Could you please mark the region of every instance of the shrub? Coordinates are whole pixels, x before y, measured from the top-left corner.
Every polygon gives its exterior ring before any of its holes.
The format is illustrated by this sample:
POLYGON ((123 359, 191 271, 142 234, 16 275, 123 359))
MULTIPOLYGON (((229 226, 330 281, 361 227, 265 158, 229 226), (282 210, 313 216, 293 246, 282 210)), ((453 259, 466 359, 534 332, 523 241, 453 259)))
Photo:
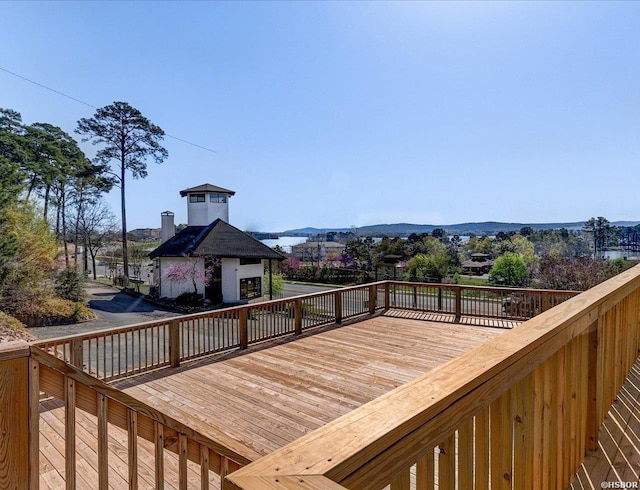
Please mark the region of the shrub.
POLYGON ((127 276, 123 275, 118 275, 113 278, 113 284, 120 287, 127 287, 129 283, 129 280, 127 276))
POLYGON ((54 297, 45 297, 32 300, 33 301, 12 302, 3 304, 4 311, 20 319, 25 323, 32 326, 41 325, 49 325, 55 323, 71 323, 79 321, 83 321, 95 318, 93 311, 81 303, 54 297))
POLYGON ((84 290, 83 279, 80 273, 76 270, 69 268, 62 270, 56 277, 55 291, 61 298, 76 302, 84 300, 84 290))
POLYGON ((0 312, 0 327, 10 328, 14 330, 25 330, 25 325, 16 318, 1 311, 0 312))
POLYGON ((204 302, 204 298, 201 294, 192 292, 184 292, 178 296, 175 300, 177 305, 184 306, 202 306, 204 302))

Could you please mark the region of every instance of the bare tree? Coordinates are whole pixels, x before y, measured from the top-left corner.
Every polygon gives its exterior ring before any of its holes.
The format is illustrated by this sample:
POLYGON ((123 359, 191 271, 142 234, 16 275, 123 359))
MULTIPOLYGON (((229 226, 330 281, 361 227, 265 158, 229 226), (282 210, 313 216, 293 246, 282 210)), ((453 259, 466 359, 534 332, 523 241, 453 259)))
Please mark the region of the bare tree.
POLYGON ((78 233, 85 244, 85 254, 89 253, 91 257, 93 278, 96 279, 97 275, 96 270, 96 257, 99 251, 106 246, 110 239, 114 236, 118 229, 116 219, 110 208, 102 201, 98 200, 88 202, 85 207, 83 213, 78 218, 78 233))

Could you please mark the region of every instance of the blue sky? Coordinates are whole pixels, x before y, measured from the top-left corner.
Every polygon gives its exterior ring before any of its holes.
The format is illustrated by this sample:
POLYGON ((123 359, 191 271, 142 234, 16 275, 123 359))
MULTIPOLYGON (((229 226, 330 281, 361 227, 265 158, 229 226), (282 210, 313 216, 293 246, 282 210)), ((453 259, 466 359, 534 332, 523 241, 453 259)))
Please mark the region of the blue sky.
MULTIPOLYGON (((522 222, 578 221, 601 215, 611 220, 640 220, 640 2, 135 2, 0 2, 1 67, 99 107, 120 99, 130 103, 169 134, 215 150, 214 154, 166 137, 169 159, 159 166, 151 162, 147 179, 128 182, 128 228, 160 226, 160 211, 174 210, 177 222, 186 222, 186 203, 178 191, 207 182, 237 191, 230 203, 230 222, 243 229, 278 231, 302 226, 343 227, 399 222, 442 224, 487 220, 522 222)), ((72 133, 79 118, 91 116, 95 110, 0 71, 0 106, 20 111, 26 123, 48 122, 72 133)), ((118 190, 107 197, 119 216, 118 190)), ((82 145, 89 156, 96 150, 89 144, 82 145)))

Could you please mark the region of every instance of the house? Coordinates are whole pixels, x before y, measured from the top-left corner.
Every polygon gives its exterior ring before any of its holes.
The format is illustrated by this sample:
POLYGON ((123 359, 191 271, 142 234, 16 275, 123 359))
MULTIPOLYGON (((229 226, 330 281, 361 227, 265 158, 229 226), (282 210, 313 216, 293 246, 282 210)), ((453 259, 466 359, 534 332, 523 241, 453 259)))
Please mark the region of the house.
POLYGON ((323 242, 310 241, 291 246, 291 254, 303 262, 310 262, 321 261, 327 259, 334 259, 341 255, 345 247, 345 244, 337 242, 323 242))
POLYGON ((140 240, 152 240, 160 238, 160 228, 137 228, 128 232, 128 234, 135 239, 140 240))
POLYGON ((470 260, 465 260, 462 264, 463 273, 470 275, 481 275, 485 274, 489 272, 493 266, 494 262, 489 254, 477 253, 473 253, 470 260))
POLYGON ((173 213, 166 211, 162 213, 162 244, 148 255, 154 260, 154 282, 161 297, 174 298, 185 292, 197 292, 214 304, 247 301, 264 295, 263 280, 266 262, 271 266, 271 261, 285 259, 282 255, 227 222, 229 218, 228 201, 236 192, 209 184, 205 184, 180 191, 181 197, 187 197, 188 222, 186 228, 174 235, 173 213))

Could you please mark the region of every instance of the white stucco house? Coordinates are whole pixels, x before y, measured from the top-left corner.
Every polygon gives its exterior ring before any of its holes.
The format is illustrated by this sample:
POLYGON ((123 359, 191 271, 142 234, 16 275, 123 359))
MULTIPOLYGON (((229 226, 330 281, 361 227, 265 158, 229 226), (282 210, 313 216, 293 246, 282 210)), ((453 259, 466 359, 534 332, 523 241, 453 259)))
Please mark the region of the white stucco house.
POLYGON ((174 236, 173 213, 166 211, 162 213, 161 245, 148 255, 154 260, 154 281, 160 297, 175 298, 185 292, 193 292, 194 288, 213 304, 241 302, 260 297, 265 293, 263 281, 266 263, 270 267, 272 260, 284 260, 283 256, 249 235, 229 224, 229 200, 236 192, 209 184, 205 184, 180 191, 181 197, 187 197, 188 222, 186 228, 174 236), (167 277, 167 273, 177 268, 187 271, 187 279, 181 282, 167 277), (209 280, 204 281, 205 269, 209 280))

